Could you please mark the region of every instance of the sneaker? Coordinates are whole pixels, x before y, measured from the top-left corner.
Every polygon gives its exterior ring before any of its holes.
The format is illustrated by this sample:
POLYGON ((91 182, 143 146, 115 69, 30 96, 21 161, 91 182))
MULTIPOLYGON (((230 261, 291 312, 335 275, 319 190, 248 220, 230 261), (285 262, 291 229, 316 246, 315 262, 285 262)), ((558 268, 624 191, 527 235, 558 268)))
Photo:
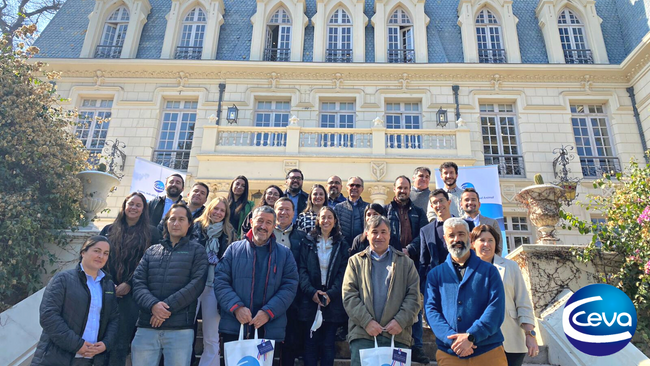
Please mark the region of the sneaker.
POLYGON ((411 358, 413 363, 414 362, 424 364, 429 364, 430 360, 426 355, 422 347, 413 347, 412 350, 411 358))

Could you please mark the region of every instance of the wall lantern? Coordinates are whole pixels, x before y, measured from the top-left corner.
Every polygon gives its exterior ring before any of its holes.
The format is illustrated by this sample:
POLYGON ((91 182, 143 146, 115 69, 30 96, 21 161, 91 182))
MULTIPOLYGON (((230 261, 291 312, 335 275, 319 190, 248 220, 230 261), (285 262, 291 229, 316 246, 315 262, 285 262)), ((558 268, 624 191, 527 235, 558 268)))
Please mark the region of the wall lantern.
POLYGON ((232 107, 228 107, 227 112, 227 120, 229 124, 237 123, 238 113, 238 109, 234 104, 232 107))
POLYGON ((441 106, 436 114, 436 121, 437 121, 436 125, 444 128, 447 124, 448 123, 447 110, 443 110, 441 106))

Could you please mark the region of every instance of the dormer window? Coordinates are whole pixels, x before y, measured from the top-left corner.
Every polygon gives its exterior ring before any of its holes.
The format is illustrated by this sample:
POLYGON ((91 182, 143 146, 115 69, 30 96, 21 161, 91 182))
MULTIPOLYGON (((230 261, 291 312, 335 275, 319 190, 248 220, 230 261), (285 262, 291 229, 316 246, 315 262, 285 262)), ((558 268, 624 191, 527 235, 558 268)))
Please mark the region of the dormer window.
POLYGON ((291 20, 287 12, 284 8, 280 8, 272 15, 267 24, 266 43, 264 57, 264 61, 290 61, 291 57, 291 20))
POLYGON ((388 63, 415 63, 414 35, 414 29, 413 24, 408 14, 403 9, 399 8, 390 16, 388 24, 388 63))
POLYGON ((328 39, 326 54, 326 62, 352 62, 352 23, 350 18, 346 11, 340 8, 339 7, 329 19, 327 31, 328 39))
POLYGON ((585 27, 578 17, 569 9, 564 9, 558 17, 558 28, 562 47, 564 54, 565 62, 568 64, 591 64, 594 62, 591 50, 588 47, 585 35, 585 27))
POLYGON ((121 6, 114 11, 106 20, 101 38, 100 44, 96 46, 95 58, 120 58, 130 19, 128 10, 125 6, 121 6))
POLYGON ((505 50, 502 43, 501 26, 498 20, 492 12, 487 9, 483 9, 478 14, 475 20, 477 42, 478 48, 479 63, 505 63, 506 59, 505 50))
POLYGON ((205 13, 201 8, 197 7, 189 12, 183 20, 181 36, 179 43, 176 50, 175 59, 200 59, 203 51, 203 43, 205 35, 205 31, 207 22, 205 13))

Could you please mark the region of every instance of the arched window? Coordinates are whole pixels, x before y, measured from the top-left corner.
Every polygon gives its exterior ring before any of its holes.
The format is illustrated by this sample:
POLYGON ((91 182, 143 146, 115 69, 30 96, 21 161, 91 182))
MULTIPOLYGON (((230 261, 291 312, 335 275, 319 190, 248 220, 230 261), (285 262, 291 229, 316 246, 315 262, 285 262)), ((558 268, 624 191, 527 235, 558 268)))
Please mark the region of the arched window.
POLYGON ((402 9, 398 8, 393 13, 389 19, 388 26, 388 63, 415 63, 415 57, 413 24, 408 14, 402 9))
POLYGON ((181 36, 179 43, 176 50, 175 59, 200 59, 202 54, 203 46, 203 42, 205 34, 205 30, 207 22, 205 13, 201 8, 197 7, 189 12, 183 20, 181 36))
POLYGON ((578 17, 569 9, 564 9, 558 17, 558 28, 562 47, 564 54, 565 62, 572 64, 593 64, 593 59, 592 52, 588 47, 585 35, 585 27, 578 17))
POLYGON ((264 58, 265 61, 290 61, 291 57, 291 20, 287 12, 284 8, 280 8, 272 15, 267 24, 266 39, 264 58))
POLYGON ((100 44, 96 47, 95 58, 120 58, 122 52, 122 48, 128 27, 128 24, 130 19, 128 10, 125 6, 121 6, 114 11, 106 20, 101 38, 100 44))
POLYGON ((352 23, 350 18, 346 11, 340 8, 338 8, 329 19, 327 31, 327 39, 326 62, 352 62, 352 53, 353 49, 352 44, 352 23))
POLYGON ((505 50, 503 46, 501 32, 501 26, 498 20, 491 11, 487 9, 483 9, 478 14, 475 20, 476 35, 477 39, 479 62, 482 63, 505 63, 506 61, 505 50))

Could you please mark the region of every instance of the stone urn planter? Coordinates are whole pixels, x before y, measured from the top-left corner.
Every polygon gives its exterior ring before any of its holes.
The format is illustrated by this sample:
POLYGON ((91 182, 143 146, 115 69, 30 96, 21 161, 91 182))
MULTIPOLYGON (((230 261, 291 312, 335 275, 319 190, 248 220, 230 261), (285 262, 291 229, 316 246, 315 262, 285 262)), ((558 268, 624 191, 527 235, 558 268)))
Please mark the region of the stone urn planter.
POLYGON ((121 183, 115 176, 104 172, 96 171, 84 171, 77 174, 83 186, 83 196, 80 202, 81 207, 85 213, 85 217, 89 222, 94 219, 97 214, 107 206, 106 198, 112 189, 121 183))
POLYGON ((558 244, 559 240, 555 235, 555 227, 559 221, 560 200, 565 194, 565 190, 558 186, 551 184, 536 184, 523 189, 514 197, 519 203, 528 210, 530 221, 537 227, 538 235, 538 244, 558 244))

